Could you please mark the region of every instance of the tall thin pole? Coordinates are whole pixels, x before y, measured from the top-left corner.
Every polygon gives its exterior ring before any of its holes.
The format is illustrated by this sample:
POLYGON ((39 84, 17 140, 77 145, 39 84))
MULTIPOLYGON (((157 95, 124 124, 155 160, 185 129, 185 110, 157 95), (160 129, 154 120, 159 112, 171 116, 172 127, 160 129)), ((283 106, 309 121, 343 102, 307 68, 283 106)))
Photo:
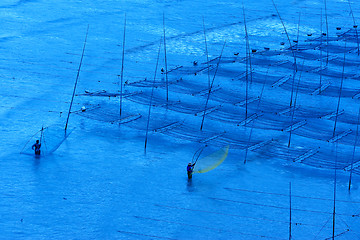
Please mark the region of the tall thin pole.
MULTIPOLYGON (((355 155, 356 147, 358 138, 358 134, 360 118, 360 107, 359 109, 357 125, 356 134, 355 139, 353 152, 351 166, 350 170, 349 183, 349 192, 351 188, 352 175, 353 171, 353 166, 355 155)), ((348 2, 352 17, 353 21, 353 26, 355 30, 356 34, 357 43, 358 51, 358 57, 360 53, 359 41, 357 27, 353 12, 351 5, 350 0, 348 0, 348 2)))
POLYGON ((352 174, 353 170, 353 166, 355 155, 356 148, 358 139, 358 135, 360 119, 360 107, 359 110, 357 124, 356 133, 354 145, 352 157, 352 160, 350 168, 349 185, 349 192, 351 187, 352 174))
POLYGON ((324 0, 325 9, 325 13, 326 27, 326 31, 327 41, 326 45, 327 51, 327 55, 326 66, 328 65, 329 51, 328 47, 329 41, 329 36, 328 25, 327 10, 327 0, 324 0))
MULTIPOLYGON (((296 106, 298 91, 300 83, 301 76, 302 74, 302 69, 300 72, 298 81, 294 100, 294 105, 292 111, 291 123, 289 136, 288 147, 289 148, 291 143, 291 139, 292 133, 293 122, 296 106)), ((305 59, 302 64, 302 68, 303 68, 305 59)))
POLYGON ((358 57, 360 53, 359 41, 357 27, 353 12, 351 5, 350 0, 348 0, 348 2, 350 9, 353 21, 354 26, 353 24, 353 26, 355 30, 356 34, 357 43, 358 51, 358 57))
MULTIPOLYGON (((293 104, 293 94, 294 90, 295 78, 296 74, 296 70, 294 67, 293 74, 292 88, 291 92, 290 105, 289 103, 290 110, 293 104)), ((298 49, 298 46, 299 32, 300 18, 301 14, 299 13, 298 27, 297 40, 296 49, 298 49)), ((294 52, 294 56, 296 55, 294 52)))
POLYGON ((81 58, 79 66, 77 73, 76 79, 74 87, 71 101, 68 113, 65 128, 65 132, 67 129, 69 118, 71 111, 72 106, 74 97, 75 95, 76 88, 79 76, 82 63, 83 58, 86 45, 88 33, 89 27, 89 25, 88 24, 87 29, 85 39, 82 52, 81 58))
POLYGON ((335 238, 335 224, 336 208, 336 194, 337 178, 337 150, 338 142, 336 142, 336 151, 335 155, 336 155, 335 159, 334 176, 334 188, 333 205, 333 218, 332 235, 332 239, 334 240, 335 238))
MULTIPOLYGON (((261 103, 264 90, 267 80, 269 68, 270 68, 270 65, 269 65, 266 72, 265 79, 263 83, 262 89, 260 94, 256 110, 256 112, 258 112, 260 104, 261 103)), ((249 149, 250 142, 252 135, 254 127, 254 122, 253 120, 249 136, 247 143, 247 146, 245 152, 244 164, 246 164, 247 160, 247 157, 249 149)))
POLYGON ((248 64, 250 55, 249 53, 249 49, 248 38, 246 22, 244 6, 243 7, 243 11, 244 25, 245 29, 246 47, 246 85, 245 102, 245 119, 247 119, 248 109, 248 103, 247 105, 248 97, 248 64))
POLYGON ((252 60, 251 54, 252 52, 250 48, 249 41, 249 37, 247 37, 248 41, 247 39, 248 50, 249 54, 248 52, 249 58, 249 65, 250 73, 249 71, 250 79, 250 84, 252 84, 253 76, 252 60))
POLYGON ((272 2, 276 11, 281 22, 283 27, 289 43, 290 47, 290 48, 292 51, 293 56, 294 60, 294 71, 297 72, 297 68, 296 57, 291 43, 290 38, 286 29, 285 24, 284 24, 282 19, 280 15, 276 5, 274 1, 275 0, 272 0, 272 2))
POLYGON ((299 43, 299 36, 300 24, 301 16, 301 12, 299 12, 298 25, 297 34, 296 45, 296 49, 298 52, 299 45, 298 47, 299 43))
MULTIPOLYGON (((345 63, 346 49, 344 53, 343 66, 342 75, 341 79, 341 83, 339 92, 339 96, 338 101, 336 114, 335 118, 335 122, 333 132, 333 138, 335 135, 337 122, 339 109, 340 105, 341 96, 343 83, 344 77, 344 73, 345 63)), ((346 48, 346 40, 345 42, 345 50, 346 48)))
POLYGON ((289 107, 291 110, 291 108, 293 104, 293 96, 294 88, 296 73, 294 69, 293 71, 293 75, 292 84, 292 88, 291 92, 290 101, 289 107))
POLYGON ((122 106, 123 90, 123 78, 124 62, 125 48, 125 44, 126 28, 126 12, 125 14, 124 21, 124 25, 123 40, 122 57, 121 73, 120 90, 120 110, 119 112, 120 116, 120 120, 121 118, 122 110, 122 106))
POLYGON ((292 238, 292 231, 291 226, 292 228, 291 224, 292 226, 292 197, 291 186, 291 182, 289 182, 289 204, 290 206, 289 211, 290 209, 289 214, 289 240, 293 239, 292 238))
POLYGON ((322 23, 322 7, 321 10, 321 14, 320 29, 321 30, 320 33, 320 49, 319 47, 320 53, 320 75, 319 73, 320 79, 319 94, 321 94, 322 77, 322 49, 321 51, 322 45, 322 36, 323 38, 322 31, 323 26, 322 23))
MULTIPOLYGON (((250 75, 250 83, 252 83, 252 67, 251 56, 251 52, 249 42, 249 37, 247 29, 246 19, 245 15, 244 4, 242 7, 243 11, 244 25, 245 29, 246 43, 247 60, 246 58, 247 65, 249 62, 250 68, 250 74, 247 70, 246 77, 249 73, 250 75)), ((248 66, 247 67, 248 69, 248 66)))
POLYGON ((206 32, 204 20, 204 16, 203 18, 203 28, 204 36, 205 44, 205 48, 207 60, 206 63, 207 61, 208 75, 208 86, 210 89, 210 67, 209 63, 208 50, 207 43, 206 32))
MULTIPOLYGON (((42 140, 43 140, 43 130, 44 130, 43 125, 41 130, 41 135, 40 135, 40 147, 42 143, 42 140)), ((45 142, 45 141, 44 141, 45 142)), ((46 146, 46 145, 45 145, 46 146)), ((46 148, 46 147, 45 148, 46 148)))
POLYGON ((40 144, 41 144, 43 136, 43 130, 44 130, 43 126, 42 126, 40 138, 40 144))
POLYGON ((166 86, 166 97, 167 103, 169 98, 168 85, 168 78, 167 71, 168 73, 167 64, 167 55, 166 42, 165 25, 165 15, 163 12, 163 33, 164 37, 163 35, 164 41, 164 49, 165 65, 165 70, 166 86))
MULTIPOLYGON (((336 157, 335 158, 334 177, 334 194, 333 213, 333 220, 332 239, 336 238, 335 237, 335 225, 336 207, 336 191, 337 165, 337 152, 338 142, 336 142, 336 146, 335 153, 336 157)), ((345 62, 346 50, 344 53, 344 58, 342 74, 341 83, 339 93, 339 97, 338 102, 336 115, 333 133, 333 137, 335 136, 336 130, 336 126, 338 115, 339 108, 340 104, 341 95, 344 75, 345 62)), ((346 41, 345 43, 345 50, 346 48, 346 41)))
POLYGON ((145 143, 145 153, 146 151, 147 144, 148 132, 150 117, 151 109, 153 97, 153 95, 155 84, 156 76, 158 65, 159 58, 161 45, 162 41, 162 39, 160 39, 160 42, 158 52, 156 64, 155 70, 153 83, 151 95, 150 100, 148 113, 148 117, 146 130, 145 143))
POLYGON ((211 83, 208 93, 207 100, 206 100, 204 112, 201 124, 200 130, 202 130, 205 116, 206 114, 207 107, 210 95, 212 88, 217 72, 221 59, 223 52, 226 42, 227 41, 225 41, 222 48, 221 53, 219 57, 215 72, 212 80, 211 83))

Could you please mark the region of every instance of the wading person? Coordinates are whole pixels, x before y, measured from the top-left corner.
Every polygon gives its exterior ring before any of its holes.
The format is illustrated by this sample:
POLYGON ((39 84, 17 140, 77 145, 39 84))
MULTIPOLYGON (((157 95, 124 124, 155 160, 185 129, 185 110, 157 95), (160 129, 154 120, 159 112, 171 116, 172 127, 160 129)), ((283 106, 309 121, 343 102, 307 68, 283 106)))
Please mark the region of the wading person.
POLYGON ((35 151, 35 155, 40 155, 40 151, 41 145, 39 142, 39 140, 36 140, 36 143, 32 145, 32 149, 35 151))
POLYGON ((188 179, 192 179, 193 170, 195 163, 194 164, 190 163, 187 165, 187 171, 188 179))

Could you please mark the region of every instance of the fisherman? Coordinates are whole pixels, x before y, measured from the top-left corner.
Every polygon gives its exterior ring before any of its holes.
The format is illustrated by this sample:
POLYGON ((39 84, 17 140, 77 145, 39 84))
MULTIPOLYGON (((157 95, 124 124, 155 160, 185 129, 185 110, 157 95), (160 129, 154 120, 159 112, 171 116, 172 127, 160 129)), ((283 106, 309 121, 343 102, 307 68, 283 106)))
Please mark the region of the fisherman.
POLYGON ((187 165, 187 171, 188 179, 192 179, 193 169, 195 165, 195 162, 194 164, 190 163, 187 165))
POLYGON ((39 143, 39 140, 36 140, 36 143, 32 145, 32 149, 35 150, 35 155, 40 155, 40 151, 41 143, 39 143))

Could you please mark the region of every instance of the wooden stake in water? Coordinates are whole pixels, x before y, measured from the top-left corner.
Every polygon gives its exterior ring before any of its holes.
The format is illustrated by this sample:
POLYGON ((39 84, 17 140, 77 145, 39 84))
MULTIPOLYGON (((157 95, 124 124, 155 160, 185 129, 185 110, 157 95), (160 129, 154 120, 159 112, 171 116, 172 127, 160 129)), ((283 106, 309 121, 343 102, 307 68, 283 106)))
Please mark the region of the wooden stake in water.
POLYGON ((299 46, 299 38, 300 24, 301 16, 301 12, 299 12, 298 24, 297 35, 296 44, 296 48, 297 52, 299 48, 298 44, 299 46))
MULTIPOLYGON (((261 103, 264 90, 264 89, 266 85, 268 74, 268 70, 269 72, 270 65, 269 65, 266 72, 265 79, 263 83, 262 89, 260 94, 256 110, 256 115, 259 110, 260 104, 261 103)), ((247 157, 249 149, 251 139, 254 127, 254 123, 255 121, 256 120, 252 121, 252 124, 249 136, 247 143, 246 149, 245 152, 244 164, 246 164, 247 160, 247 157)))
POLYGON ((319 93, 320 94, 321 94, 322 78, 322 59, 323 61, 322 56, 322 36, 323 38, 322 31, 322 7, 321 9, 321 16, 320 20, 321 18, 320 25, 320 46, 319 51, 320 49, 320 70, 319 74, 320 78, 319 93))
POLYGON ((217 72, 221 59, 223 52, 226 42, 225 40, 222 48, 221 53, 219 57, 215 72, 212 80, 211 83, 208 93, 207 98, 205 105, 204 113, 203 116, 201 124, 200 130, 202 130, 205 116, 206 114, 207 107, 210 95, 212 88, 217 72))
POLYGON ((334 176, 334 182, 333 205, 333 218, 332 235, 332 239, 334 240, 335 238, 335 225, 336 207, 336 195, 337 177, 337 158, 338 142, 336 142, 336 147, 335 151, 336 151, 335 155, 335 159, 334 176))
MULTIPOLYGON (((293 104, 293 94, 294 90, 295 78, 296 74, 296 70, 294 67, 293 75, 292 88, 291 93, 290 104, 289 103, 290 110, 293 104)), ((298 49, 298 45, 299 33, 300 17, 301 15, 299 12, 298 28, 297 38, 297 42, 296 49, 298 49)), ((295 57, 295 52, 294 55, 295 57)))
MULTIPOLYGON (((360 118, 360 107, 359 109, 358 118, 357 122, 357 126, 355 139, 354 146, 353 150, 352 159, 350 170, 349 183, 349 192, 351 188, 352 175, 353 171, 353 165, 355 156, 356 146, 357 146, 358 134, 360 118)), ((358 50, 357 52, 359 57, 360 52, 359 43, 359 41, 357 27, 353 12, 351 5, 350 0, 348 0, 348 2, 352 17, 353 21, 353 26, 355 30, 356 35, 357 45, 358 50)))
POLYGON ((281 17, 274 1, 275 0, 272 0, 272 2, 279 18, 281 22, 287 37, 294 60, 294 70, 296 73, 297 69, 296 58, 294 50, 291 43, 290 38, 287 31, 285 26, 281 17))
POLYGON ((203 29, 204 35, 205 45, 205 49, 207 60, 206 59, 207 65, 207 70, 208 68, 207 74, 208 72, 207 76, 208 74, 208 88, 210 88, 210 67, 209 63, 208 50, 207 43, 206 32, 204 20, 204 16, 203 19, 203 29))
POLYGON ((327 51, 326 49, 327 55, 326 66, 328 65, 329 51, 328 47, 329 41, 329 36, 328 25, 327 10, 327 0, 324 0, 325 12, 326 29, 327 42, 326 45, 327 51))
MULTIPOLYGON (((336 129, 337 122, 339 109, 340 105, 341 96, 342 92, 342 89, 344 77, 345 60, 346 52, 346 50, 345 50, 344 55, 343 62, 343 66, 341 79, 341 83, 339 91, 339 96, 338 100, 337 109, 336 113, 334 126, 333 133, 333 137, 335 137, 336 129)), ((345 49, 346 49, 346 40, 345 42, 345 49)))
POLYGON ((292 228, 291 224, 292 226, 292 197, 291 186, 291 182, 289 182, 289 206, 290 204, 289 211, 289 240, 293 239, 292 238, 292 231, 291 226, 292 228))
POLYGON ((247 28, 246 19, 245 14, 244 5, 242 6, 243 12, 244 24, 245 30, 246 48, 246 78, 248 81, 248 74, 250 74, 250 79, 250 83, 252 83, 252 67, 251 56, 251 52, 249 42, 249 38, 247 28), (250 73, 249 73, 248 69, 250 65, 250 73))
POLYGON ((302 64, 302 69, 301 69, 297 85, 296 90, 294 102, 294 105, 292 111, 291 123, 289 136, 288 147, 289 149, 291 142, 292 131, 294 115, 296 107, 297 98, 298 92, 299 87, 302 73, 303 65, 304 67, 304 63, 305 59, 302 64))
POLYGON ((166 86, 166 97, 167 103, 169 98, 168 85, 168 78, 167 71, 168 73, 167 64, 167 55, 166 42, 165 25, 165 16, 163 12, 163 32, 164 46, 164 50, 165 66, 165 70, 166 86))
POLYGON ((353 26, 355 30, 356 35, 357 45, 358 50, 357 52, 359 57, 360 52, 359 41, 357 27, 353 12, 351 5, 350 0, 348 0, 348 3, 350 8, 350 12, 352 16, 354 26, 353 24, 353 26))
POLYGON ((353 166, 355 155, 356 148, 358 139, 358 135, 360 119, 360 107, 359 110, 357 124, 356 133, 354 145, 353 151, 351 164, 350 168, 349 185, 349 190, 350 192, 352 178, 353 166))
POLYGON ((155 83, 157 71, 159 58, 160 54, 160 51, 162 40, 161 38, 160 40, 158 52, 156 64, 153 83, 151 94, 149 106, 148 115, 147 125, 146 129, 145 144, 144 149, 145 147, 145 154, 146 152, 147 143, 148 133, 149 125, 151 109, 153 97, 154 87, 155 89, 155 83))
POLYGON ((247 105, 248 97, 248 72, 249 74, 248 67, 248 63, 250 55, 249 50, 248 38, 246 22, 244 7, 243 5, 243 11, 244 25, 245 29, 246 47, 246 85, 245 102, 245 119, 247 119, 248 109, 248 103, 247 105))
POLYGON ((76 79, 74 87, 71 101, 69 109, 65 126, 65 132, 67 129, 69 118, 71 111, 72 106, 74 97, 75 96, 76 88, 78 81, 79 76, 83 58, 86 45, 88 33, 89 28, 89 24, 87 27, 87 29, 84 43, 81 57, 78 70, 77 73, 76 79))
POLYGON ((43 126, 42 126, 40 138, 40 145, 42 142, 43 134, 43 130, 44 130, 43 126))
MULTIPOLYGON (((125 13, 124 21, 124 25, 123 40, 122 57, 121 73, 120 88, 120 112, 119 110, 120 115, 120 119, 121 121, 122 107, 123 90, 123 78, 124 62, 125 45, 126 23, 126 15, 125 13)), ((120 121, 119 122, 120 124, 120 121)))

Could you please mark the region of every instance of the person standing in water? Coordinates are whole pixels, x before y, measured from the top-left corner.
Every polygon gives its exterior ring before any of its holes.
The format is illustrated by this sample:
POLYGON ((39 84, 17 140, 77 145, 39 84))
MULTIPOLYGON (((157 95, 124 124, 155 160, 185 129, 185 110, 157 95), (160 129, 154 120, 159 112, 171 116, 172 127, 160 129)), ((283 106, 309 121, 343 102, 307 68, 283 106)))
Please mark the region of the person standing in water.
POLYGON ((40 155, 41 142, 40 144, 39 140, 36 140, 36 143, 32 145, 32 149, 35 150, 35 155, 40 155))
POLYGON ((187 171, 188 179, 192 179, 193 169, 195 165, 195 162, 194 164, 190 163, 187 165, 187 171))

